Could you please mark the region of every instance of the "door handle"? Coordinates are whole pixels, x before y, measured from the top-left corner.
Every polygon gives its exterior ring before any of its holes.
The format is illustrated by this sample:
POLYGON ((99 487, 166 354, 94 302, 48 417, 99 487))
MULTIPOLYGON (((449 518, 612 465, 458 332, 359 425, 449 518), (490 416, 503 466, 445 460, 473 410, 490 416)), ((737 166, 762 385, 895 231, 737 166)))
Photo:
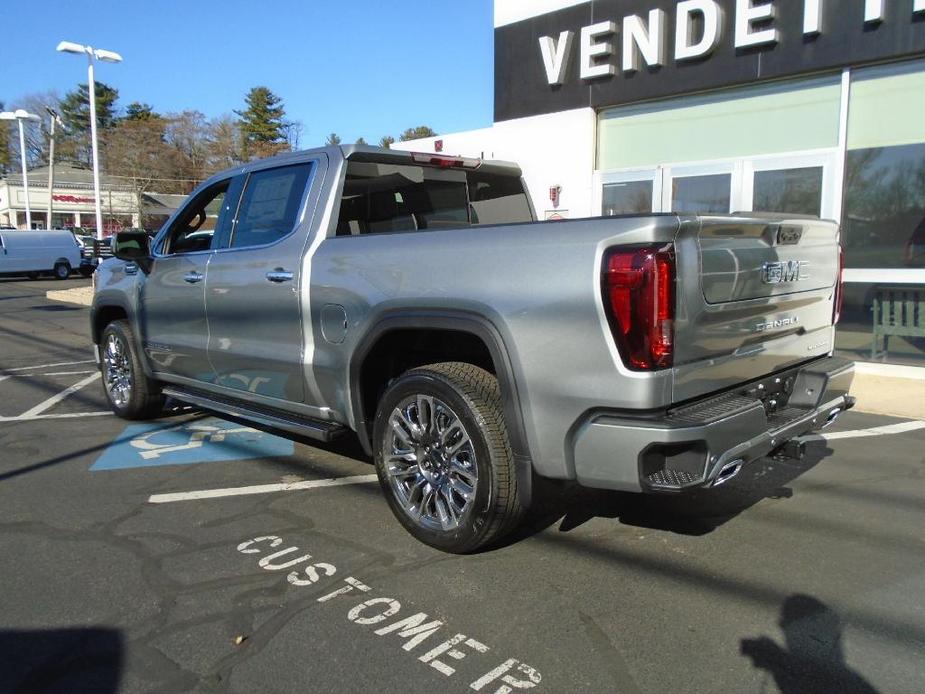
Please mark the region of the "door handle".
POLYGON ((193 284, 197 283, 203 280, 204 276, 200 273, 196 271, 187 273, 184 277, 184 281, 188 283, 193 284))
POLYGON ((266 273, 266 279, 271 282, 278 283, 292 281, 294 277, 293 272, 284 270, 278 267, 277 269, 266 273))

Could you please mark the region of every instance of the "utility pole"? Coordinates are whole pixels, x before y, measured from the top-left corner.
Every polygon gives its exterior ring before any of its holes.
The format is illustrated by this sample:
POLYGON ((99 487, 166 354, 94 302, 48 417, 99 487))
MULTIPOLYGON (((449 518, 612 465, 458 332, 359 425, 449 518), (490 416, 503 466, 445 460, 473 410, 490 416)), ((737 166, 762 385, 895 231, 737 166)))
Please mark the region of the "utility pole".
POLYGON ((48 107, 44 107, 50 118, 50 133, 49 166, 48 198, 47 217, 47 227, 50 231, 53 227, 53 202, 54 180, 55 144, 55 131, 56 123, 60 123, 61 119, 56 111, 48 107))

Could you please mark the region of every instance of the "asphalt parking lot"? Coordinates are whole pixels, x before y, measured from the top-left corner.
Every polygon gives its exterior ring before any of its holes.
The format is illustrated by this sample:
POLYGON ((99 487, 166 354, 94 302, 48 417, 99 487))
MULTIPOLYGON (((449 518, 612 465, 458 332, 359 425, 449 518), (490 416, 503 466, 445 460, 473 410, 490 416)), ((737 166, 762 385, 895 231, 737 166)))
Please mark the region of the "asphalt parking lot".
POLYGON ((578 489, 549 502, 506 545, 475 556, 445 555, 416 542, 393 519, 359 447, 350 441, 324 447, 287 439, 191 410, 176 409, 156 423, 126 423, 108 414, 88 345, 85 308, 46 301, 45 290, 84 285, 86 281, 0 281, 0 691, 221 691, 582 692, 922 692, 925 678, 925 423, 851 412, 809 445, 805 461, 756 461, 724 488, 689 498, 646 498, 578 489))

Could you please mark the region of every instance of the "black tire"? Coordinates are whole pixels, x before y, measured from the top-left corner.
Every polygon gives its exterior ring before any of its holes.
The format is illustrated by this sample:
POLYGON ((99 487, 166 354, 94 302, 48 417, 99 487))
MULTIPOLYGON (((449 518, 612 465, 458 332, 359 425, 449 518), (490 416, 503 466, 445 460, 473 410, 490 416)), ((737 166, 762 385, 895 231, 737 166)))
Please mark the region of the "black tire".
MULTIPOLYGON (((523 512, 518 494, 516 471, 503 412, 501 392, 497 379, 489 372, 468 363, 444 362, 416 368, 405 373, 391 384, 380 400, 374 424, 373 443, 377 475, 392 511, 401 524, 418 540, 441 550, 454 553, 468 553, 494 543, 515 527, 523 512), (452 445, 439 442, 439 417, 444 415, 446 421, 456 421, 440 408, 445 404, 463 427, 458 440, 467 433, 469 442, 465 448, 476 459, 463 460, 463 464, 477 471, 474 496, 461 513, 454 514, 451 520, 458 525, 450 529, 433 527, 436 518, 414 520, 412 511, 405 508, 399 495, 408 492, 404 487, 394 488, 393 484, 421 485, 420 498, 425 498, 426 490, 440 488, 439 479, 447 479, 459 469, 450 462, 451 457, 459 461, 460 452, 451 453, 452 445), (434 449, 441 445, 441 452, 424 454, 424 448, 417 448, 416 463, 401 462, 419 472, 392 478, 388 470, 387 456, 398 443, 406 444, 406 440, 396 437, 389 420, 402 404, 413 400, 419 395, 432 399, 431 412, 425 419, 436 423, 425 428, 433 431, 430 439, 434 449), (424 479, 424 467, 432 476, 434 460, 443 465, 436 488, 424 479)), ((448 487, 444 484, 442 492, 433 491, 431 507, 436 513, 438 500, 445 517, 449 509, 446 491, 448 487)), ((424 509, 427 501, 420 501, 420 508, 424 509)), ((449 426, 442 429, 446 433, 454 428, 449 426)), ((416 408, 412 401, 407 407, 416 408)))
POLYGON ((104 393, 111 408, 117 416, 130 420, 139 420, 156 418, 162 413, 165 399, 161 393, 159 383, 147 377, 140 362, 135 339, 129 323, 125 320, 117 320, 110 323, 104 328, 100 342, 100 365, 102 376, 104 393), (129 388, 127 392, 111 386, 124 374, 130 377, 129 388), (123 358, 117 358, 114 352, 107 353, 113 341, 121 347, 123 358))
POLYGON ((94 271, 94 268, 90 266, 81 266, 79 272, 83 278, 87 278, 91 277, 94 271))
POLYGON ((56 280, 64 280, 69 278, 71 273, 71 266, 66 260, 55 264, 53 269, 53 273, 56 280))

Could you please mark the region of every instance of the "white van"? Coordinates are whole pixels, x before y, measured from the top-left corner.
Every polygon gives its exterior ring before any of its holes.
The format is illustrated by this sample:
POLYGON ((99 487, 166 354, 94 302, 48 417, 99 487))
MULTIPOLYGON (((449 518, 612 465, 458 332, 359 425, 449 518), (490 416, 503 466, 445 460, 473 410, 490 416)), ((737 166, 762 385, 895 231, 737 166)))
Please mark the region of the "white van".
POLYGON ((34 231, 0 230, 0 274, 25 274, 33 278, 42 273, 51 273, 58 279, 67 279, 73 269, 79 269, 81 262, 81 246, 71 231, 34 231))

